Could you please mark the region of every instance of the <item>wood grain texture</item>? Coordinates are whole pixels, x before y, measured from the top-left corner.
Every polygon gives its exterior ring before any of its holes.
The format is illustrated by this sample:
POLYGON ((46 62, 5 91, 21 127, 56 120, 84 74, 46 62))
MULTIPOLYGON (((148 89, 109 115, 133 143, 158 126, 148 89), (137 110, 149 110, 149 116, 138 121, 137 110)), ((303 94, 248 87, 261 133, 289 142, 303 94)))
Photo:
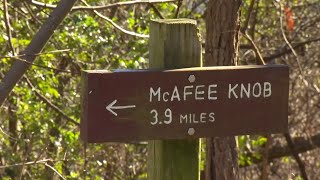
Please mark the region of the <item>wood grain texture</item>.
MULTIPOLYGON (((201 49, 201 42, 196 25, 196 21, 184 19, 182 20, 170 20, 152 21, 150 29, 150 44, 149 48, 150 56, 150 68, 156 68, 171 69, 202 66, 201 49)), ((199 140, 164 140, 162 141, 159 140, 155 141, 149 141, 148 146, 148 180, 197 180, 200 178, 199 169, 199 140)))

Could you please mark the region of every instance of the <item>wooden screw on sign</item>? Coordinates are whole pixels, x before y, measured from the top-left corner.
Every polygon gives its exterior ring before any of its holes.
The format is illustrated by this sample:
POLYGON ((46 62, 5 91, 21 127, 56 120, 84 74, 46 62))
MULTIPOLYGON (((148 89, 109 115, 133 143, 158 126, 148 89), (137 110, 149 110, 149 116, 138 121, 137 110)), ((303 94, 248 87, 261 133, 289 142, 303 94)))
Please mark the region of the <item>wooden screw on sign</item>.
MULTIPOLYGON (((160 20, 151 22, 150 31, 150 45, 149 47, 150 59, 149 63, 151 68, 170 69, 174 69, 190 67, 202 67, 202 51, 200 37, 197 29, 195 20, 183 19, 176 19, 174 20, 160 20)), ((200 178, 199 173, 199 139, 188 139, 184 140, 161 140, 149 141, 148 146, 148 179, 153 180, 196 180, 200 178)), ((193 129, 190 128, 190 134, 194 134, 193 129)))

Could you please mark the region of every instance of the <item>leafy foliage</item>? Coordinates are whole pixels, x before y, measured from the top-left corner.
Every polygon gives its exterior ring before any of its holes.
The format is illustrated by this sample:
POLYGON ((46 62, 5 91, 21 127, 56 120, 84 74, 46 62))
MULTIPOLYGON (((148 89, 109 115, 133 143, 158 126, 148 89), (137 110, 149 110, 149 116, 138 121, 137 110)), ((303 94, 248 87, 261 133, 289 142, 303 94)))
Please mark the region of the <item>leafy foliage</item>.
MULTIPOLYGON (((79 138, 79 127, 71 121, 66 116, 78 122, 80 118, 80 69, 139 69, 148 67, 148 39, 130 35, 123 32, 91 10, 80 10, 71 12, 56 31, 26 75, 29 81, 23 77, 0 110, 0 179, 49 179, 62 177, 66 179, 130 179, 146 179, 146 143, 117 144, 111 143, 87 145, 82 143, 79 138), (60 109, 64 114, 56 110, 53 105, 60 109)), ((319 131, 319 91, 320 84, 319 57, 320 18, 319 14, 320 6, 319 0, 281 1, 257 1, 251 13, 248 9, 252 0, 244 0, 242 10, 242 24, 250 15, 247 32, 256 44, 267 63, 279 63, 288 64, 291 69, 290 107, 289 112, 290 132, 295 136, 313 136, 319 131), (282 30, 298 55, 294 55, 284 40, 282 30), (282 25, 280 19, 284 20, 282 25)), ((5 19, 1 18, 0 29, 0 77, 4 76, 14 61, 18 61, 20 57, 11 57, 22 53, 25 48, 52 11, 51 7, 34 4, 38 1, 16 1, 8 1, 9 23, 11 27, 12 37, 8 35, 5 19), (10 49, 11 42, 15 52, 10 49)), ((103 9, 98 11, 121 27, 134 33, 148 35, 150 20, 160 18, 159 13, 165 18, 174 18, 178 9, 180 18, 191 18, 197 20, 200 33, 205 37, 205 12, 207 0, 182 1, 182 6, 178 8, 178 2, 134 4, 103 9)), ((267 141, 266 136, 238 136, 239 166, 253 166, 258 161, 263 159, 267 141)), ((286 179, 291 178, 290 174, 299 174, 299 170, 292 158, 285 157, 274 161, 271 168, 270 179, 279 175, 286 179)), ((239 64, 256 64, 256 56, 247 39, 242 37, 241 42, 239 64)), ((319 149, 303 155, 303 160, 309 163, 308 171, 312 180, 320 176, 317 154, 319 149)), ((119 1, 89 0, 85 1, 92 6, 100 6, 112 4, 119 1)), ((261 171, 243 167, 242 176, 253 180, 258 177, 249 173, 261 171)), ((272 147, 285 146, 285 140, 277 134, 273 139, 272 147)), ((49 5, 56 5, 59 0, 41 0, 49 5)), ((0 18, 5 15, 4 7, 0 7, 0 18)), ((75 6, 86 6, 80 0, 75 6)), ((203 159, 201 168, 204 169, 205 164, 203 159)), ((296 179, 302 178, 296 175, 296 179)))

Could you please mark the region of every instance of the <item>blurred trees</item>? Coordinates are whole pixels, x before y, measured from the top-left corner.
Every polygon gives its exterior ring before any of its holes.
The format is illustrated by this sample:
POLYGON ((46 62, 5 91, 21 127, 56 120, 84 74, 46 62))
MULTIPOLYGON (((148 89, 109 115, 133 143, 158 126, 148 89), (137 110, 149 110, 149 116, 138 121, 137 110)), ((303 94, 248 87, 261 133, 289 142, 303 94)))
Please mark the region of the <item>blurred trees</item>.
MULTIPOLYGON (((192 18, 198 20, 200 33, 205 36, 205 20, 208 0, 182 1, 183 0, 147 1, 82 0, 77 2, 71 12, 61 24, 28 70, 25 77, 21 79, 0 109, 0 179, 78 179, 85 176, 89 179, 146 179, 146 143, 115 144, 111 143, 87 145, 79 141, 80 97, 80 70, 85 69, 148 68, 148 37, 150 20, 162 18, 192 18)), ((258 179, 262 178, 279 179, 303 179, 305 173, 309 179, 317 179, 320 175, 320 160, 318 156, 320 141, 319 129, 320 107, 320 0, 294 0, 290 1, 278 0, 242 0, 242 11, 239 58, 238 64, 256 64, 263 60, 268 64, 280 63, 290 65, 289 137, 281 134, 269 136, 238 136, 240 175, 241 179, 258 179)), ((2 0, 0 8, 0 74, 1 80, 11 67, 14 61, 23 61, 23 52, 38 30, 44 23, 59 1, 55 0, 7 0, 2 0)))

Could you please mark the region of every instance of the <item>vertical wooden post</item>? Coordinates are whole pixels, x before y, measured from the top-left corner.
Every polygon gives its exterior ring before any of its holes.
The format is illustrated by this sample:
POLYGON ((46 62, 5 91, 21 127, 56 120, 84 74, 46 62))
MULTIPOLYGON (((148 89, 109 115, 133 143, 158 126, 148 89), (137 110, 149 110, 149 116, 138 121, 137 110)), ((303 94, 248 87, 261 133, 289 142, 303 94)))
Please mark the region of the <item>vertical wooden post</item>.
MULTIPOLYGON (((195 67, 202 66, 200 35, 198 33, 195 20, 185 19, 168 19, 164 20, 159 20, 151 22, 149 51, 150 55, 150 68, 172 69, 176 68, 195 67)), ((199 180, 199 140, 185 139, 187 140, 163 140, 149 141, 148 146, 148 180, 199 180)))

